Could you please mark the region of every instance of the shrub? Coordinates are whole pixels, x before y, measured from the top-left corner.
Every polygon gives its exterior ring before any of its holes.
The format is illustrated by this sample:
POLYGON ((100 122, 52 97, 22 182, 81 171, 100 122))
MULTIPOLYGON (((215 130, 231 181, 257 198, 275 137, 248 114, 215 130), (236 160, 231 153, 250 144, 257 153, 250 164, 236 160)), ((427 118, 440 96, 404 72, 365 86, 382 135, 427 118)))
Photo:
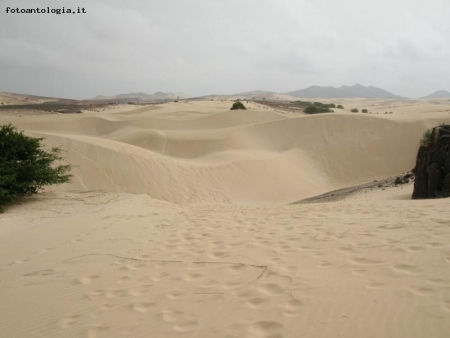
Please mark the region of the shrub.
POLYGON ((236 101, 236 103, 235 101, 230 109, 231 110, 237 110, 241 109, 242 110, 246 110, 246 108, 242 102, 238 101, 236 101))
POLYGON ((337 107, 335 108, 339 109, 343 109, 345 108, 341 105, 337 105, 337 107))
POLYGON ((427 129, 423 134, 423 136, 421 140, 420 141, 420 145, 423 146, 428 147, 432 142, 431 137, 432 133, 431 129, 427 129))
POLYGON ((332 112, 334 111, 328 108, 328 107, 313 105, 306 107, 304 110, 305 113, 310 114, 314 114, 323 113, 332 112))
POLYGON ((69 182, 71 175, 66 173, 71 169, 71 165, 66 165, 52 166, 55 161, 63 159, 59 155, 61 149, 57 148, 53 148, 49 151, 40 150, 42 138, 36 138, 25 136, 10 124, 0 126, 0 212, 3 211, 2 207, 8 204, 15 202, 18 198, 36 193, 45 186, 59 184, 69 182))
POLYGON ((368 113, 368 110, 366 109, 362 109, 362 113, 368 113))
POLYGON ((356 113, 360 111, 356 108, 354 108, 350 110, 351 112, 356 113))

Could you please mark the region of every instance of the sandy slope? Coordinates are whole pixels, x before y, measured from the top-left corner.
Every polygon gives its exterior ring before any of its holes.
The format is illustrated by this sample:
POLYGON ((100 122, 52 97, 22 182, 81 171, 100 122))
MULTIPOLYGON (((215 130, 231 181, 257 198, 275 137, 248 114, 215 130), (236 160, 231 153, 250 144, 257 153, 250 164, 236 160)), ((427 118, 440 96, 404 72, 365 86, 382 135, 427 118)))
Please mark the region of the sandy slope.
MULTIPOLYGON (((260 338, 305 337, 447 337, 450 327, 450 213, 447 200, 413 201, 405 199, 411 192, 411 186, 361 193, 343 201, 323 204, 291 205, 287 203, 342 187, 396 174, 411 169, 420 137, 425 128, 450 120, 447 103, 408 102, 412 108, 388 114, 332 114, 289 118, 266 107, 252 104, 246 112, 229 112, 230 102, 211 102, 166 103, 156 108, 129 108, 96 114, 13 117, 0 115, 0 124, 11 122, 33 135, 43 136, 47 145, 64 147, 66 160, 75 165, 73 183, 50 190, 9 209, 0 220, 0 337, 249 337, 260 338)), ((342 101, 347 106, 377 105, 380 112, 392 101, 342 101)))

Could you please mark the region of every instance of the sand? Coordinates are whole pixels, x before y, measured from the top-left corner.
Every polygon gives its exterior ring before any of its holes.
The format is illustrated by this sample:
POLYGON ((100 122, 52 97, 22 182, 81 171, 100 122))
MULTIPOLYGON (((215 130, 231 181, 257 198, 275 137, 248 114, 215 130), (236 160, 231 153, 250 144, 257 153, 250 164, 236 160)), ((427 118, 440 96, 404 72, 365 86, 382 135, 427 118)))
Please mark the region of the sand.
POLYGON ((444 121, 450 122, 449 103, 444 101, 352 100, 336 102, 350 108, 371 107, 372 114, 337 113, 312 116, 283 114, 261 105, 250 103, 247 111, 230 112, 231 102, 216 101, 167 103, 156 107, 125 107, 95 114, 28 116, 0 116, 0 124, 10 122, 30 135, 45 137, 45 145, 65 148, 66 162, 75 165, 73 183, 49 189, 8 209, 0 218, 0 337, 252 337, 257 338, 312 337, 447 337, 450 330, 450 213, 449 200, 409 200, 413 185, 359 192, 337 202, 309 204, 288 204, 330 191, 387 177, 411 170, 423 130, 444 121), (393 114, 384 114, 385 107, 392 106, 393 114))

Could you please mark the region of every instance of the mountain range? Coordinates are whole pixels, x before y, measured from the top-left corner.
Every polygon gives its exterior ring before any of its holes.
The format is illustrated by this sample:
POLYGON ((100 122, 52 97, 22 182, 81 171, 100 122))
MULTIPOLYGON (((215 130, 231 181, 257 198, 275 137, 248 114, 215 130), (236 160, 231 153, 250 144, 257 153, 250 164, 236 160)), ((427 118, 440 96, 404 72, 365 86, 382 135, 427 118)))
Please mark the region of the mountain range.
POLYGON ((359 84, 356 84, 352 86, 330 87, 312 86, 307 88, 286 93, 287 94, 295 97, 302 98, 347 98, 351 97, 368 98, 377 98, 396 99, 400 99, 404 97, 396 95, 387 91, 376 87, 370 86, 366 87, 359 84))
POLYGON ((431 99, 446 98, 450 98, 450 92, 444 90, 440 90, 428 95, 421 98, 424 99, 431 99))
POLYGON ((137 93, 120 94, 112 96, 103 96, 101 95, 94 98, 91 100, 112 100, 116 101, 133 100, 149 101, 152 100, 163 100, 167 99, 172 100, 179 98, 186 98, 189 96, 184 94, 178 93, 166 92, 168 93, 162 92, 157 92, 153 94, 148 94, 141 92, 137 93))

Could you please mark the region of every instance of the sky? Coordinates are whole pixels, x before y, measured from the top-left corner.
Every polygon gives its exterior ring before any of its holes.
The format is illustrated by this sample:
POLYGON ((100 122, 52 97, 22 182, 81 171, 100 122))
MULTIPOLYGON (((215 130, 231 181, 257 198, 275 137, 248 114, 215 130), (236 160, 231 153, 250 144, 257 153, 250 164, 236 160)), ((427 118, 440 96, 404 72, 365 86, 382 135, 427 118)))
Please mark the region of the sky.
POLYGON ((213 94, 232 94, 255 90, 287 92, 312 86, 372 85, 405 97, 420 97, 442 89, 450 91, 450 1, 441 0, 197 0, 0 0, 0 91, 79 99, 133 92, 179 92, 194 96, 213 94), (32 8, 85 8, 86 14, 20 14, 6 13, 6 7, 23 9, 32 8))

